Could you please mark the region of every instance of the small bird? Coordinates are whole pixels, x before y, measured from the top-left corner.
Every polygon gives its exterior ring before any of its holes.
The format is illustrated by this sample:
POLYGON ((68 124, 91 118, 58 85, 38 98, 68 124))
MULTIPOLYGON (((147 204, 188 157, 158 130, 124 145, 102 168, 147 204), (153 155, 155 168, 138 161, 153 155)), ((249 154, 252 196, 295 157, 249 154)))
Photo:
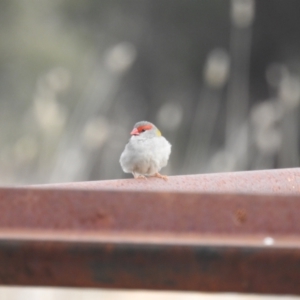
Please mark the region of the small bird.
POLYGON ((161 134, 161 133, 155 125, 147 121, 142 121, 135 124, 131 134, 132 135, 123 152, 122 153, 119 161, 124 172, 133 174, 134 178, 141 178, 146 179, 146 176, 157 177, 167 180, 167 176, 161 175, 159 172, 162 168, 166 166, 171 152, 171 145, 161 134))

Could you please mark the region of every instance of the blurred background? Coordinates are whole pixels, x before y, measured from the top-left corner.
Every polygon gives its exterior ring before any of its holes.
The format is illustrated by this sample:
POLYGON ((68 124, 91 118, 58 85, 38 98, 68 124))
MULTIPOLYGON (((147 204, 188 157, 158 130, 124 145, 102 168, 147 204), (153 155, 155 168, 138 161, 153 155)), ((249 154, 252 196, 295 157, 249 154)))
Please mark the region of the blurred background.
MULTIPOLYGON (((0 8, 0 185, 12 185, 91 180, 114 179, 131 176, 122 173, 118 160, 136 121, 147 120, 156 124, 173 146, 169 166, 162 173, 171 175, 293 167, 299 166, 300 37, 300 0, 100 0, 1 0, 0 8)), ((1 300, 48 299, 190 299, 258 299, 253 296, 214 295, 185 293, 124 292, 93 290, 30 289, 1 287, 1 300)), ((259 299, 275 299, 267 296, 259 299)))
POLYGON ((112 179, 132 176, 123 173, 119 165, 119 157, 130 136, 131 129, 137 121, 146 120, 155 123, 173 146, 169 166, 162 172, 170 175, 293 167, 299 165, 300 42, 300 1, 296 0, 203 0, 199 1, 189 0, 45 0, 2 0, 0 7, 0 184, 5 185, 112 179))

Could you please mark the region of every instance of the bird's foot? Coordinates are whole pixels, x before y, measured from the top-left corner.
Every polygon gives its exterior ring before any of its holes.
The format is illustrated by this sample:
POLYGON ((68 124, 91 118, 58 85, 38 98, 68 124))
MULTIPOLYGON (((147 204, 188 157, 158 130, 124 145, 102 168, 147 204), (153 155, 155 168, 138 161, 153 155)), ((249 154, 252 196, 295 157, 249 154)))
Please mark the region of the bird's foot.
POLYGON ((137 174, 133 173, 134 178, 137 179, 142 179, 146 180, 147 179, 146 176, 139 174, 137 174))
POLYGON ((166 181, 168 181, 168 177, 164 175, 161 175, 161 174, 157 172, 158 173, 156 173, 152 176, 155 177, 160 178, 166 181))

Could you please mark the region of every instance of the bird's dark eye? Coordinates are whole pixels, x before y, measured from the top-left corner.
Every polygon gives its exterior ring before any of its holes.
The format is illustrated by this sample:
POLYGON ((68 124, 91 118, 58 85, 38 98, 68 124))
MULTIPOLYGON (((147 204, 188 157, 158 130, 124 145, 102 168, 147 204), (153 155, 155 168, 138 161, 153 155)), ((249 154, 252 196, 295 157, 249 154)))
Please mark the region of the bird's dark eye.
POLYGON ((140 131, 144 132, 147 130, 143 129, 140 131))

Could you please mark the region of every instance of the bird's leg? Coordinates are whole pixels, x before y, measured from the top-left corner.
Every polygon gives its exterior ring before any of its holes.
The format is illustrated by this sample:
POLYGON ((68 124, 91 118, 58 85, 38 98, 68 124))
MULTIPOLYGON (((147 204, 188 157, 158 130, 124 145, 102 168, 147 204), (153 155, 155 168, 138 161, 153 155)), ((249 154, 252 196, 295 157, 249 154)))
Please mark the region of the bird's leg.
POLYGON ((155 177, 160 178, 166 181, 168 180, 168 177, 164 175, 161 175, 161 174, 157 172, 158 173, 156 173, 152 176, 155 177))
POLYGON ((138 174, 137 174, 133 172, 134 173, 132 173, 135 179, 147 179, 144 175, 138 174))

